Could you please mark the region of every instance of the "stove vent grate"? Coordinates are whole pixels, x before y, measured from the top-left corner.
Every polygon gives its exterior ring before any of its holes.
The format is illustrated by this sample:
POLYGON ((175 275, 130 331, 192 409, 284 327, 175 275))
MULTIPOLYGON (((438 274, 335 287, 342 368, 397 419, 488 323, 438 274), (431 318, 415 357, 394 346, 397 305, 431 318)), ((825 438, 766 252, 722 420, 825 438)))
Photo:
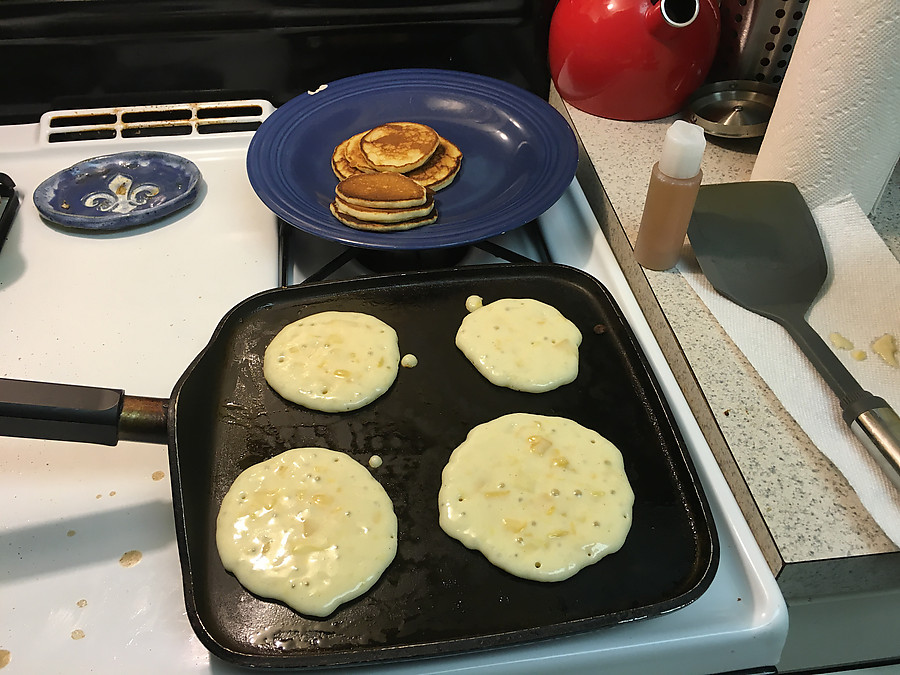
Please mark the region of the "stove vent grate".
POLYGON ((42 136, 48 143, 61 143, 93 140, 202 135, 255 131, 274 108, 269 102, 261 100, 238 101, 121 107, 58 111, 47 113, 41 119, 42 136))

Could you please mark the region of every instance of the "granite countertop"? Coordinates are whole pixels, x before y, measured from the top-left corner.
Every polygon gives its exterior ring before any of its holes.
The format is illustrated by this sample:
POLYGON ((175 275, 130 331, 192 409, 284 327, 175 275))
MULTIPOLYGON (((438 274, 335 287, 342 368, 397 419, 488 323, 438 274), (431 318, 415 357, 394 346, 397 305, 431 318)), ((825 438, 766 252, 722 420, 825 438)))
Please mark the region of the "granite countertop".
MULTIPOLYGON (((658 157, 666 130, 677 117, 645 122, 624 122, 595 117, 567 105, 554 92, 550 101, 567 117, 579 138, 581 153, 578 178, 672 368, 787 599, 843 592, 861 592, 900 587, 900 549, 885 536, 843 477, 814 446, 677 270, 658 272, 642 269, 633 259, 632 249, 637 233, 651 167, 658 157)), ((762 139, 709 139, 703 163, 704 184, 748 180, 762 139)), ((895 256, 900 258, 900 172, 898 168, 870 219, 895 256)))

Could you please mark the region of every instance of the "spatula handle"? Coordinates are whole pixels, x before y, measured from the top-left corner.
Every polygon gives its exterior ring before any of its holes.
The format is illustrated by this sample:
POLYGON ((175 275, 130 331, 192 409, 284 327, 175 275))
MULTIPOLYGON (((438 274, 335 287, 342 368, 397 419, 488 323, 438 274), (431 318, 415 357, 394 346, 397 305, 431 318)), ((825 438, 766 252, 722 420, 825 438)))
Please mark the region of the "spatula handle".
POLYGON ((852 402, 857 400, 865 393, 862 387, 815 330, 808 323, 805 318, 805 309, 797 306, 786 308, 780 308, 777 313, 771 317, 785 328, 803 352, 839 399, 843 409, 852 402))
POLYGON ((787 330, 839 398, 845 421, 895 487, 900 491, 900 419, 897 414, 883 399, 865 391, 819 335, 806 321, 802 310, 792 311, 781 311, 778 320, 787 330))
POLYGON ((844 409, 844 419, 894 486, 900 491, 900 416, 882 399, 867 393, 865 397, 844 409))

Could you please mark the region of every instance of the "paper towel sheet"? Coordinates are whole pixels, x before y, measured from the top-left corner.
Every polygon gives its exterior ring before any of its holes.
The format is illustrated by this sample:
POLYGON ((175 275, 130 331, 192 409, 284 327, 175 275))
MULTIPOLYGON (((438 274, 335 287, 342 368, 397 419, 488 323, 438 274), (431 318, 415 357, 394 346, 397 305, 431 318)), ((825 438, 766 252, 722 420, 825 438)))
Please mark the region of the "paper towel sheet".
POLYGON ((871 213, 900 155, 900 2, 896 0, 830 0, 826 2, 810 2, 763 141, 752 174, 752 180, 781 180, 795 183, 812 209, 843 194, 853 194, 865 213, 871 213))
MULTIPOLYGON (((842 412, 838 400, 784 329, 778 324, 746 310, 718 294, 697 267, 682 260, 677 267, 732 339, 816 446, 844 475, 874 519, 892 541, 900 547, 900 493, 887 479, 867 451, 842 420, 842 412)), ((813 214, 822 236, 829 267, 828 279, 808 316, 808 322, 831 347, 830 333, 839 333, 868 355, 864 361, 855 361, 848 350, 836 350, 840 359, 866 390, 885 399, 895 411, 900 411, 900 368, 891 367, 872 351, 871 342, 887 333, 894 336, 900 344, 900 266, 852 196, 845 196, 814 209, 813 214)))

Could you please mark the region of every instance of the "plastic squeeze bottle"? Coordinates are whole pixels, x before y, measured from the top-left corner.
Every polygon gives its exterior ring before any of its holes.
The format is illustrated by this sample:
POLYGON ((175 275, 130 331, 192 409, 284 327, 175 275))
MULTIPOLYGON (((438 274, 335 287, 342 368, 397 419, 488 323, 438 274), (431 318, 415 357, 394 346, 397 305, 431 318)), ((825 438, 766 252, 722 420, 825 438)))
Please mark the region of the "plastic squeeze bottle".
POLYGON ((702 178, 700 166, 706 143, 702 127, 678 119, 667 131, 659 160, 652 169, 641 222, 634 250, 636 260, 645 268, 656 270, 665 270, 674 266, 679 259, 702 178))

